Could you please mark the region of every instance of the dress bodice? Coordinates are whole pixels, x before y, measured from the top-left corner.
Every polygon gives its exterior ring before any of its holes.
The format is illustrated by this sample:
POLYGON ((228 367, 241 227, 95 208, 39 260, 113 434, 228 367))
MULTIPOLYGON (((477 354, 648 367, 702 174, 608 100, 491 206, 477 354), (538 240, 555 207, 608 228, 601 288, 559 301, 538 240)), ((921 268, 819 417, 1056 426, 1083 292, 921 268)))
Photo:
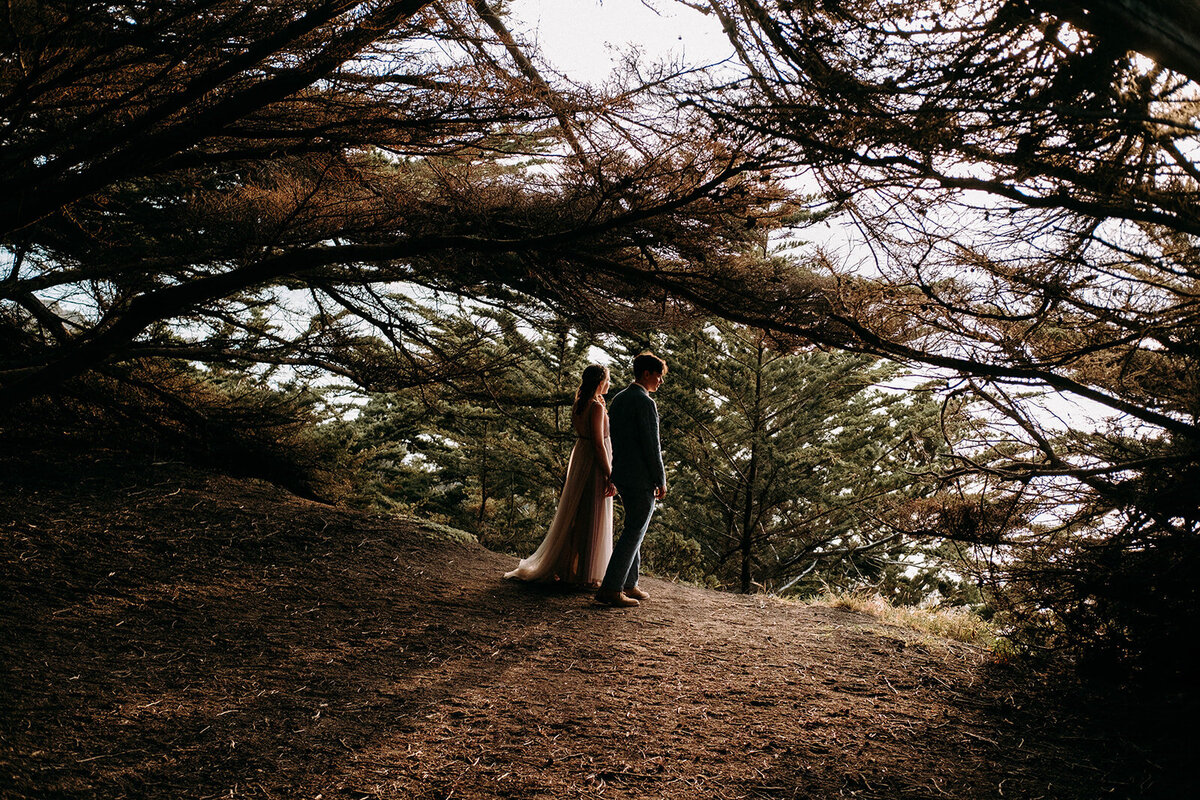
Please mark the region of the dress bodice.
MULTIPOLYGON (((576 413, 572 409, 572 422, 577 438, 584 440, 588 442, 593 442, 593 437, 590 424, 590 414, 594 404, 600 406, 603 411, 604 405, 597 400, 593 400, 584 410, 582 413, 576 413)), ((609 426, 607 413, 603 413, 603 419, 604 437, 607 441, 609 437, 609 426)))

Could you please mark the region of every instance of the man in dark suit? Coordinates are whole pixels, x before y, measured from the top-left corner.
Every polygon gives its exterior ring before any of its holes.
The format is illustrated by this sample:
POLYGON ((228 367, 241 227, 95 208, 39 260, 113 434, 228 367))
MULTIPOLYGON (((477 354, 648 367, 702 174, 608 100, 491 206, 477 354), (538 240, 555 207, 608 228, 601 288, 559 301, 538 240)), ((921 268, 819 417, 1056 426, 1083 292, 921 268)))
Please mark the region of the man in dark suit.
POLYGON ((613 457, 612 478, 625 510, 623 530, 615 546, 604 578, 596 596, 597 602, 617 607, 632 607, 649 598, 649 594, 638 587, 641 545, 657 500, 662 500, 666 494, 666 480, 660 445, 658 408, 650 395, 662 385, 667 368, 663 360, 649 353, 636 356, 633 363, 635 382, 616 395, 608 405, 613 457))

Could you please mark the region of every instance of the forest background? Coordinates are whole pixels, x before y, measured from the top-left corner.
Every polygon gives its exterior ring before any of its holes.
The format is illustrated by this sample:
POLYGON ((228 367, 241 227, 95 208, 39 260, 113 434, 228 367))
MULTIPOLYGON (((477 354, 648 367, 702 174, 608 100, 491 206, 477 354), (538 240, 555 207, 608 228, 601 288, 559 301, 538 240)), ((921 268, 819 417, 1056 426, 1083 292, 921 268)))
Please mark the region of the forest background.
POLYGON ((332 498, 441 519, 514 553, 528 550, 546 524, 567 449, 562 414, 581 364, 607 349, 619 384, 629 353, 649 345, 673 365, 662 399, 673 494, 647 550, 659 572, 743 590, 810 592, 821 585, 876 588, 904 603, 931 597, 976 604, 1030 654, 1063 653, 1094 672, 1169 688, 1189 686, 1195 669, 1182 655, 1197 626, 1197 254, 1197 30, 1187 4, 994 0, 682 4, 719 21, 737 58, 709 69, 630 56, 612 80, 588 85, 554 73, 497 4, 388 1, 67 3, 12 0, 5 21, 0 130, 0 393, 8 442, 121 424, 161 449, 195 452, 332 498), (370 399, 331 421, 331 378, 370 399), (848 252, 822 245, 822 225, 847 225, 862 246, 848 252))

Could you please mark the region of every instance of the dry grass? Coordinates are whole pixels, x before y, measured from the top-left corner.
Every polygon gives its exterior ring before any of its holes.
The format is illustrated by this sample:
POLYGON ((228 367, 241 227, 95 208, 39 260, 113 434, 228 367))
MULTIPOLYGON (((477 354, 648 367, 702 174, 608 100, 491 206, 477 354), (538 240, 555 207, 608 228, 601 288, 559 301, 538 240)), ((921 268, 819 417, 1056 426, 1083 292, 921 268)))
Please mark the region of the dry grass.
POLYGON ((813 604, 846 609, 869 614, 887 623, 932 635, 996 650, 1001 641, 988 623, 967 609, 955 607, 936 608, 930 607, 896 606, 878 594, 852 593, 827 593, 813 599, 813 604))

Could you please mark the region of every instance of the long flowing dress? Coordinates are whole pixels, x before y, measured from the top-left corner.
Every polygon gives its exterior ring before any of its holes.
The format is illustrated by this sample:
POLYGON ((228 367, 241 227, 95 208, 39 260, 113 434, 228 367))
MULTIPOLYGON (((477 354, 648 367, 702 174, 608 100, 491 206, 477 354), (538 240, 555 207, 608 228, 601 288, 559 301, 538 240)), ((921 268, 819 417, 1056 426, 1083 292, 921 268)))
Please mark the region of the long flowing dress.
MULTIPOLYGON (((598 452, 590 426, 590 415, 594 406, 590 405, 581 413, 572 413, 572 422, 576 437, 570 456, 564 485, 556 512, 547 535, 537 550, 503 577, 532 581, 598 585, 604 575, 613 547, 613 498, 605 496, 606 454, 598 452)), ((603 438, 607 453, 611 453, 608 417, 601 401, 594 400, 603 416, 603 438)))

